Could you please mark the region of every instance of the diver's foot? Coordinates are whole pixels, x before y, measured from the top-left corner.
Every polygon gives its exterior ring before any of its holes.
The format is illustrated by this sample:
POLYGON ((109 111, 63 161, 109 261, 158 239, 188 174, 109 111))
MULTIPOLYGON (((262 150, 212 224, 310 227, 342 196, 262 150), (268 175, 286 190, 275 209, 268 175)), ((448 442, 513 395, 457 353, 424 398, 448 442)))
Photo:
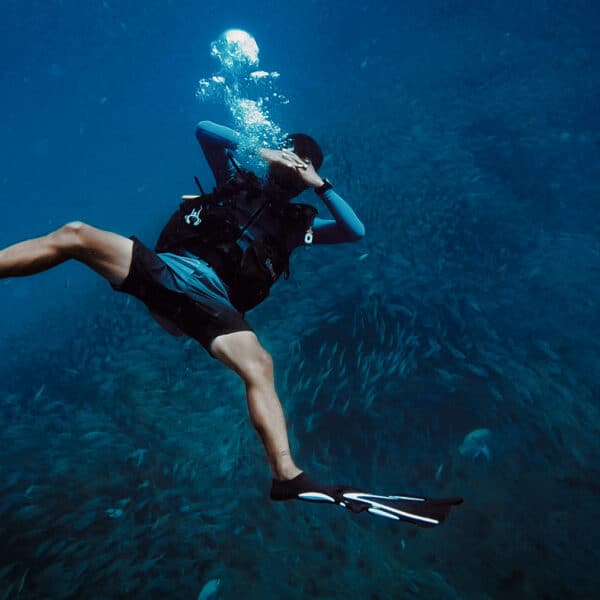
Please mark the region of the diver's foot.
POLYGON ((288 481, 293 479, 302 473, 302 470, 298 468, 295 464, 291 463, 281 467, 273 469, 273 478, 279 481, 288 481))
POLYGON ((292 478, 283 480, 273 478, 270 496, 271 500, 283 500, 298 499, 300 494, 320 488, 305 472, 299 471, 299 474, 292 478))

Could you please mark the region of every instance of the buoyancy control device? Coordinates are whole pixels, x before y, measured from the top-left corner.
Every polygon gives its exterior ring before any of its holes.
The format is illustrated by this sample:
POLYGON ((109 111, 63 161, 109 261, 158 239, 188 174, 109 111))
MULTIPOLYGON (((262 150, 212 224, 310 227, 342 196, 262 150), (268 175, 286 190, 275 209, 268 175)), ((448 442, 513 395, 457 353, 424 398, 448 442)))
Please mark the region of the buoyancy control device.
POLYGON ((318 209, 310 205, 283 201, 275 188, 266 186, 255 174, 241 169, 230 156, 236 172, 228 181, 218 186, 210 193, 206 194, 195 177, 200 193, 196 196, 184 196, 183 201, 162 230, 155 248, 156 252, 190 253, 206 261, 215 271, 227 286, 231 303, 241 312, 246 312, 260 303, 268 296, 272 285, 283 275, 286 280, 289 276, 289 257, 294 247, 301 244, 310 245, 312 241, 312 224, 318 209))

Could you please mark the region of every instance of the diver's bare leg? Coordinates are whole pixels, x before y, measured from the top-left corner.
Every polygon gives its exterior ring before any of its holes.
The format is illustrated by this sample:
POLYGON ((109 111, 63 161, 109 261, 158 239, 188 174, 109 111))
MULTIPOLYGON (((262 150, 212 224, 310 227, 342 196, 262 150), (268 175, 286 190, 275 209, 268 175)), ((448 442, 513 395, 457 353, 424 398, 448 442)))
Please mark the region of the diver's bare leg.
POLYGON ((74 259, 85 264, 114 284, 120 284, 127 276, 131 262, 133 242, 129 239, 114 233, 98 229, 80 222, 72 222, 47 235, 15 244, 0 251, 0 278, 27 276, 47 270, 69 259, 74 259))
POLYGON ((239 375, 245 382, 248 406, 251 421, 258 433, 265 448, 274 478, 281 480, 291 479, 302 472, 295 464, 291 456, 284 413, 275 389, 272 358, 260 344, 255 334, 247 330, 219 336, 212 342, 211 351, 215 357, 239 375))

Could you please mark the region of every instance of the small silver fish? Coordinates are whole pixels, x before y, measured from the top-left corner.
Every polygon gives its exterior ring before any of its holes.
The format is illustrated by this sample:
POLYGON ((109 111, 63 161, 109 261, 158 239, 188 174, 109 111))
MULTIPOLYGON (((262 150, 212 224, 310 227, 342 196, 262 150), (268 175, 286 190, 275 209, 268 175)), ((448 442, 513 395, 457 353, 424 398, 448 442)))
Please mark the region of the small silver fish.
POLYGON ((211 579, 204 585, 198 596, 198 600, 215 600, 217 597, 217 593, 220 586, 220 579, 211 579))

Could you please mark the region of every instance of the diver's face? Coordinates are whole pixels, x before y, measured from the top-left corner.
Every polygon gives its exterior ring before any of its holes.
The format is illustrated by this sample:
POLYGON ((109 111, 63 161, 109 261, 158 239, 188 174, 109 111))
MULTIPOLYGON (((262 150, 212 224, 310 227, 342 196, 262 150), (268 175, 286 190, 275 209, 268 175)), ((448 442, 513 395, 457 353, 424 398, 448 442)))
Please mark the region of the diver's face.
POLYGON ((269 168, 269 179, 274 182, 275 182, 284 187, 288 187, 301 182, 301 179, 296 168, 292 166, 280 163, 272 163, 269 168))
POLYGON ((285 151, 273 151, 278 153, 277 159, 270 161, 268 175, 269 181, 276 184, 287 191, 294 196, 304 191, 307 187, 299 172, 299 165, 286 158, 285 151))

